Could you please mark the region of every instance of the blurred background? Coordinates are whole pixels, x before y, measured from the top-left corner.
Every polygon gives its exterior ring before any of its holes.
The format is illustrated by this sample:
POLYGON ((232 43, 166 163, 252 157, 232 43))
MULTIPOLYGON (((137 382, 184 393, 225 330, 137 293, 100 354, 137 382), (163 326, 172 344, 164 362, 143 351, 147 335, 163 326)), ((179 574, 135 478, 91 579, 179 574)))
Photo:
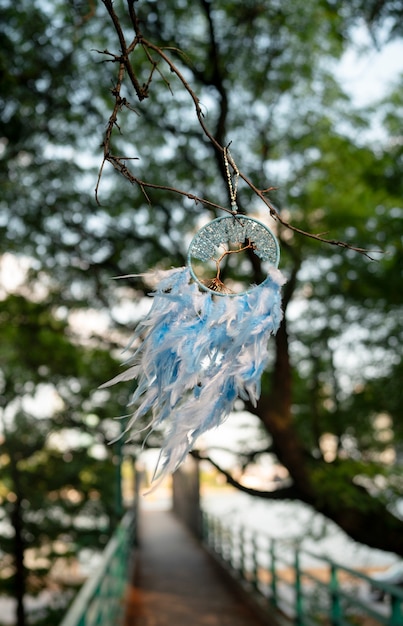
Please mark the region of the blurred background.
MULTIPOLYGON (((278 226, 257 196, 241 181, 237 195, 240 210, 265 222, 279 236, 282 268, 288 280, 284 290, 285 321, 272 345, 272 361, 262 383, 262 397, 257 409, 239 401, 227 424, 198 442, 198 454, 203 460, 202 487, 207 506, 232 515, 252 510, 254 522, 269 528, 272 519, 297 519, 289 533, 313 538, 340 533, 384 555, 383 565, 403 556, 402 507, 403 462, 402 365, 403 301, 402 293, 403 159, 403 2, 383 0, 264 0, 140 0, 135 4, 144 37, 166 50, 200 100, 206 126, 221 146, 231 142, 231 153, 238 166, 259 189, 276 187, 269 197, 283 219, 304 230, 369 250, 370 259, 349 249, 327 245, 278 226), (238 497, 223 487, 229 477, 248 494, 238 497), (268 493, 276 489, 287 500, 270 504, 268 493), (258 494, 266 492, 264 511, 258 494)), ((150 306, 149 287, 139 278, 115 281, 111 277, 185 265, 190 238, 205 221, 220 215, 187 198, 161 189, 142 191, 105 164, 96 202, 95 194, 105 129, 113 107, 117 68, 103 50, 119 55, 119 40, 101 0, 0 0, 0 469, 0 624, 26 623, 55 624, 93 565, 133 496, 133 466, 136 461, 151 476, 161 435, 153 432, 142 450, 143 432, 128 445, 123 438, 111 444, 123 429, 130 384, 98 390, 98 386, 119 372, 122 352, 136 325, 150 306)), ((138 159, 129 163, 137 177, 159 186, 176 187, 224 206, 230 205, 222 157, 203 134, 188 94, 162 61, 152 75, 148 97, 139 103, 129 82, 124 81, 121 95, 125 98, 112 139, 114 154, 138 159)), ((153 63, 140 45, 130 58, 140 84, 148 82, 153 63)), ((115 1, 115 8, 128 42, 134 37, 125 2, 115 1)), ((261 279, 261 268, 245 260, 236 271, 252 283, 261 279)), ((169 500, 169 483, 147 501, 169 500)))

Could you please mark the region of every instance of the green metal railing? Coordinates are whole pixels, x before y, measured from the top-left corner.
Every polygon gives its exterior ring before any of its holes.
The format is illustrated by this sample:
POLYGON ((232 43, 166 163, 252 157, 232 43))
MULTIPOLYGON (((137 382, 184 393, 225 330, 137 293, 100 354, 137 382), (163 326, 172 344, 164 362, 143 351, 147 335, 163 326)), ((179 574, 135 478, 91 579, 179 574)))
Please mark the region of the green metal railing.
POLYGON ((213 555, 246 590, 255 595, 260 605, 272 611, 274 607, 298 626, 315 626, 319 625, 344 626, 367 624, 380 624, 386 626, 403 626, 403 589, 380 581, 376 581, 362 573, 336 563, 330 559, 299 548, 297 543, 278 539, 274 540, 262 532, 257 533, 240 525, 226 525, 217 517, 203 512, 203 533, 205 545, 213 555), (376 603, 371 599, 371 590, 376 589, 385 594, 386 602, 376 603))
POLYGON ((97 569, 96 573, 88 579, 78 593, 60 625, 61 626, 119 626, 123 623, 126 585, 128 581, 130 561, 130 555, 135 544, 136 530, 136 513, 134 508, 127 512, 104 550, 101 563, 97 569))

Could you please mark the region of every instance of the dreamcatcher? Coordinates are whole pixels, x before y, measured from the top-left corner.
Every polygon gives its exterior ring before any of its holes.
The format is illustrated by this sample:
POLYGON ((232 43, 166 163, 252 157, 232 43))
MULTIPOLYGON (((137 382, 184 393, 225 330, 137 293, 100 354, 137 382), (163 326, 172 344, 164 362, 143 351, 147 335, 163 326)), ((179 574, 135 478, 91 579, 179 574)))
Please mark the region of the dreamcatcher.
POLYGON ((226 153, 225 160, 232 203, 232 215, 215 219, 200 229, 189 245, 187 266, 165 271, 156 270, 142 275, 145 281, 156 282, 150 313, 139 324, 130 343, 132 354, 126 362, 127 370, 101 386, 106 387, 122 381, 137 380, 137 385, 129 404, 133 411, 125 431, 129 441, 132 435, 138 433, 137 423, 142 416, 151 415, 147 428, 151 431, 162 428, 165 434, 156 471, 158 478, 176 470, 200 435, 222 423, 232 410, 237 397, 256 405, 260 395, 260 380, 268 361, 268 339, 277 331, 282 317, 280 288, 286 280, 278 269, 279 249, 277 239, 268 227, 255 219, 237 213, 236 200, 236 184, 233 188, 226 153), (267 268, 267 276, 262 283, 240 291, 236 280, 231 283, 223 278, 227 265, 239 254, 247 251, 258 256, 267 268))

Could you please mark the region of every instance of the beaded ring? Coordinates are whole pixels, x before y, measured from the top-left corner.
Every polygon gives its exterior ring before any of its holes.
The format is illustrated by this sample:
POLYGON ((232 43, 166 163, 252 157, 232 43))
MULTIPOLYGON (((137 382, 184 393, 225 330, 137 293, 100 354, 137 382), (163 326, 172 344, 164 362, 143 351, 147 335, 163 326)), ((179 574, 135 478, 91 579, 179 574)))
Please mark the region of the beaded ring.
POLYGON ((273 267, 278 267, 280 255, 279 245, 276 237, 268 227, 255 219, 247 216, 236 215, 231 217, 221 217, 214 220, 200 229, 191 241, 188 251, 188 266, 192 277, 202 290, 213 292, 217 295, 238 295, 251 291, 254 287, 238 293, 234 293, 220 280, 220 264, 224 257, 250 249, 263 261, 269 262, 273 267), (194 266, 195 259, 205 263, 212 262, 216 265, 216 274, 214 278, 205 280, 200 278, 196 273, 194 266))

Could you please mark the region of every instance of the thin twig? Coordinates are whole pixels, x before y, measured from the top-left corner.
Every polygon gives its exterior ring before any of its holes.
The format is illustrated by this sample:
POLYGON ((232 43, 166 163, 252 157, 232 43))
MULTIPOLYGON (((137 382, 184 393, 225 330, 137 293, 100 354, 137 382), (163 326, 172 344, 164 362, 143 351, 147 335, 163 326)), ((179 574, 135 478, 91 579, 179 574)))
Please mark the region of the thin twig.
POLYGON ((152 66, 152 69, 148 80, 146 84, 145 83, 145 88, 148 89, 151 82, 154 71, 157 71, 158 73, 161 77, 163 81, 167 86, 171 94, 173 95, 173 92, 171 86, 169 82, 158 67, 158 62, 154 61, 154 60, 151 55, 147 49, 147 47, 142 44, 142 46, 149 61, 152 66))
POLYGON ((139 186, 142 190, 147 199, 148 202, 151 206, 151 202, 148 196, 145 192, 145 188, 167 191, 183 196, 193 201, 197 204, 201 204, 216 210, 221 210, 231 214, 233 214, 232 210, 206 199, 186 191, 174 187, 152 183, 140 179, 133 175, 123 162, 127 158, 117 157, 109 154, 105 156, 105 160, 111 163, 115 169, 121 173, 130 182, 139 186))
POLYGON ((199 123, 205 135, 217 150, 224 154, 224 147, 220 145, 210 132, 204 121, 204 116, 201 108, 199 99, 186 80, 184 76, 162 49, 148 40, 142 39, 142 44, 147 47, 155 51, 166 63, 172 73, 176 75, 190 96, 194 104, 199 123))
POLYGON ((128 0, 127 4, 128 4, 129 15, 131 20, 132 25, 136 35, 139 39, 142 36, 140 30, 139 22, 136 11, 135 12, 134 6, 134 2, 137 0, 128 0))
POLYGON ((123 31, 121 27, 119 19, 114 9, 112 0, 102 0, 110 16, 118 36, 122 55, 120 58, 121 63, 123 63, 131 82, 140 101, 146 98, 148 95, 147 91, 142 88, 135 74, 128 55, 133 51, 140 39, 136 36, 128 49, 123 31))

